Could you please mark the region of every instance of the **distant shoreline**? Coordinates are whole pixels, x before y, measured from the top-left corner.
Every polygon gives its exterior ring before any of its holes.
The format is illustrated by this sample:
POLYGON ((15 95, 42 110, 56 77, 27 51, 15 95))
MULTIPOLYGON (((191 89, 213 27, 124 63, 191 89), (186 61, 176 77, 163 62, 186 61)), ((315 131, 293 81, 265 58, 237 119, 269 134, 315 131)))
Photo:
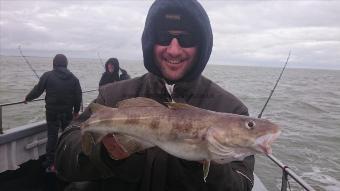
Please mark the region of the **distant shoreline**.
MULTIPOLYGON (((287 69, 287 70, 291 69, 306 70, 314 70, 333 71, 340 71, 340 68, 331 68, 305 67, 297 67, 293 65, 295 64, 288 64, 287 69)), ((209 64, 209 61, 207 67, 212 66, 225 66, 240 67, 244 67, 263 68, 274 68, 272 69, 282 68, 280 67, 273 66, 255 65, 242 65, 224 64, 218 64, 220 63, 213 64, 209 64)), ((75 57, 69 57, 69 59, 85 60, 89 60, 98 61, 98 58, 93 58, 75 57)), ((42 56, 24 56, 27 58, 48 58, 52 59, 54 57, 42 56)), ((142 60, 124 59, 119 59, 122 61, 134 62, 138 62, 142 63, 143 62, 142 60)), ((0 53, 0 57, 12 57, 19 58, 22 56, 16 55, 1 55, 0 53)), ((282 67, 283 67, 284 62, 283 64, 282 62, 282 67)))

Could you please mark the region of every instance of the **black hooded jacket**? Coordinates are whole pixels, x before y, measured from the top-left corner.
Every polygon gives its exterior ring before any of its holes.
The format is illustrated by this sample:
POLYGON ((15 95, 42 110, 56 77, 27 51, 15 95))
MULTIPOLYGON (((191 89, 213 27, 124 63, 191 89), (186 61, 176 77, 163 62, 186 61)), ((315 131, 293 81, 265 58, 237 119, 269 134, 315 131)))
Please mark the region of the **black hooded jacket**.
POLYGON ((106 62, 105 67, 105 72, 103 73, 99 83, 99 86, 102 86, 106 84, 111 83, 118 81, 130 79, 130 77, 127 73, 126 70, 124 70, 119 67, 119 63, 117 59, 115 58, 111 58, 106 62), (114 68, 114 70, 111 74, 108 69, 108 64, 113 64, 114 68), (121 71, 121 74, 119 74, 120 72, 118 71, 121 71))
POLYGON ((54 67, 52 71, 45 72, 41 77, 38 83, 25 98, 26 101, 31 101, 37 98, 46 90, 45 100, 46 104, 46 110, 55 111, 59 112, 67 110, 71 112, 73 108, 73 112, 78 113, 80 109, 80 105, 82 100, 82 92, 80 84, 78 78, 73 75, 66 67, 58 66, 60 67, 54 67))

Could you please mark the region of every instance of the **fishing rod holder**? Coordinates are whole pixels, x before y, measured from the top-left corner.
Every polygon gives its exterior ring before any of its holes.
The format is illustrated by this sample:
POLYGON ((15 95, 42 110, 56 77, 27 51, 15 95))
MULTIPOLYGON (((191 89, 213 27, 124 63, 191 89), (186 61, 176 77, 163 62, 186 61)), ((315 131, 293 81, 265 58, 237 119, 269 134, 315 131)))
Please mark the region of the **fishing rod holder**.
POLYGON ((272 154, 268 154, 267 157, 270 159, 278 166, 282 169, 282 180, 281 191, 287 191, 288 177, 289 176, 295 180, 295 182, 296 182, 307 191, 315 191, 315 189, 313 188, 306 182, 300 177, 292 170, 286 165, 285 165, 279 160, 274 156, 272 154))
POLYGON ((286 166, 282 168, 282 180, 281 191, 287 191, 288 178, 288 174, 286 170, 287 167, 288 169, 288 166, 286 166))
MULTIPOLYGON (((2 109, 3 107, 15 105, 26 103, 25 101, 19 101, 17 102, 12 102, 8 103, 0 104, 0 134, 4 134, 3 126, 2 115, 2 111, 3 113, 2 109)), ((83 91, 82 94, 92 92, 97 91, 97 89, 93 89, 91 90, 83 91)), ((41 99, 37 99, 30 101, 32 102, 41 101, 45 99, 43 98, 39 98, 41 99)))

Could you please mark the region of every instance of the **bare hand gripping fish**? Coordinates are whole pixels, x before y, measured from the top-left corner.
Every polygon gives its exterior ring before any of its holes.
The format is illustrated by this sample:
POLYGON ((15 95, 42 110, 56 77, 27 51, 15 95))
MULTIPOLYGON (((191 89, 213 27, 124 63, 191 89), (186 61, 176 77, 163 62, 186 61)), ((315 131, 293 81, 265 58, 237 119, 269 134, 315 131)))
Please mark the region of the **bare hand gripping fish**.
POLYGON ((170 154, 183 159, 191 161, 203 161, 203 177, 205 181, 209 171, 210 161, 221 164, 242 160, 246 157, 258 153, 271 154, 271 143, 280 135, 280 130, 278 126, 268 120, 233 114, 223 113, 206 110, 182 103, 166 103, 167 107, 151 99, 139 97, 121 101, 117 104, 117 108, 113 108, 93 103, 89 106, 93 114, 88 120, 81 124, 82 140, 82 149, 85 154, 89 154, 92 149, 92 145, 89 141, 99 143, 104 136, 110 133, 118 134, 118 139, 121 145, 131 153, 136 152, 152 147, 156 146, 170 154))

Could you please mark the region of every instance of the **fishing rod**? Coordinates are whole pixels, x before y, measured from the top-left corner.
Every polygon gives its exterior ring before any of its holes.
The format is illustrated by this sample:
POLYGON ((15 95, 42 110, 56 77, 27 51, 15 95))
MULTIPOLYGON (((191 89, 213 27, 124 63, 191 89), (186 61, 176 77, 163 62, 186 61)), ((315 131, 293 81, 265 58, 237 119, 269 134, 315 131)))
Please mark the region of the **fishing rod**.
POLYGON ((283 68, 273 88, 270 93, 270 94, 263 107, 259 115, 258 114, 258 118, 261 118, 264 111, 266 107, 274 92, 279 82, 286 67, 288 63, 291 53, 291 52, 290 50, 287 58, 287 59, 283 68))
MULTIPOLYGON (((282 179, 281 191, 286 191, 287 189, 287 182, 289 186, 289 189, 291 189, 290 186, 288 179, 288 175, 289 175, 301 186, 306 190, 309 191, 315 191, 315 189, 313 188, 306 182, 301 178, 292 170, 286 165, 285 165, 279 160, 274 156, 271 154, 267 154, 267 157, 273 161, 276 164, 283 170, 282 179)), ((289 60, 291 53, 291 51, 290 50, 284 66, 273 88, 270 93, 268 98, 265 103, 259 115, 258 114, 258 118, 261 118, 264 111, 276 88, 284 72, 289 60)))
POLYGON ((25 61, 26 63, 33 72, 38 79, 39 81, 40 77, 39 76, 32 66, 23 54, 21 48, 20 44, 18 47, 18 48, 21 55, 25 61))
POLYGON ((103 62, 101 57, 100 56, 98 51, 97 54, 97 55, 100 61, 101 65, 105 68, 105 66, 103 62))

